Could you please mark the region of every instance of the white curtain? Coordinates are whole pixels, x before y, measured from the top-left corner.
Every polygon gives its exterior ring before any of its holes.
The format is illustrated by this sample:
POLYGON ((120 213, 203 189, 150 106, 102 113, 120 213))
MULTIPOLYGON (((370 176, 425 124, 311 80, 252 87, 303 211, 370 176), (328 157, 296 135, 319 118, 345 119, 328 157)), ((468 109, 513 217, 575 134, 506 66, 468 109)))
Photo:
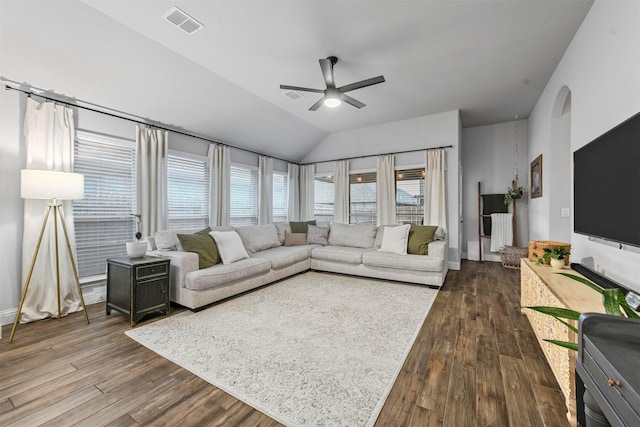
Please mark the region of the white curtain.
POLYGON ((299 221, 300 201, 300 182, 299 178, 300 174, 300 167, 296 164, 288 163, 288 221, 299 221))
POLYGON ((424 225, 437 225, 446 229, 446 205, 445 182, 445 153, 443 149, 427 150, 425 157, 426 173, 425 182, 424 225))
POLYGON ((334 163, 334 222, 339 223, 349 223, 349 160, 339 160, 334 163))
POLYGON ((304 165, 300 166, 299 184, 300 194, 300 201, 299 220, 303 221, 312 220, 315 216, 314 212, 315 210, 315 202, 314 198, 315 188, 315 165, 309 164, 311 165, 304 165))
POLYGON ((210 197, 209 220, 211 226, 226 226, 229 224, 230 212, 229 206, 230 194, 230 152, 229 147, 218 145, 209 145, 208 158, 210 170, 210 197))
POLYGON ((157 231, 166 229, 168 209, 167 196, 167 165, 168 143, 168 131, 136 125, 136 132, 136 213, 141 215, 141 223, 140 227, 143 237, 153 236, 157 231))
MULTIPOLYGON (((26 150, 26 169, 51 170, 73 172, 74 132, 74 121, 73 112, 70 108, 50 103, 39 103, 28 97, 25 114, 24 131, 26 150)), ((49 317, 58 317, 56 276, 54 224, 52 211, 49 216, 22 310, 20 322, 24 323, 49 317)), ((22 280, 23 286, 33 258, 47 205, 47 200, 38 200, 24 199, 24 220, 22 254, 22 280)), ((82 306, 69 256, 62 227, 58 224, 58 239, 60 282, 60 309, 62 315, 82 310, 82 306)), ((74 219, 71 201, 61 201, 68 233, 74 258, 76 253, 75 244, 74 219)))
POLYGON ((269 224, 272 222, 273 216, 273 159, 266 156, 259 156, 259 216, 258 220, 260 225, 269 224))
POLYGON ((392 155, 377 156, 377 184, 376 188, 377 210, 377 225, 396 224, 396 218, 395 182, 394 156, 392 155))

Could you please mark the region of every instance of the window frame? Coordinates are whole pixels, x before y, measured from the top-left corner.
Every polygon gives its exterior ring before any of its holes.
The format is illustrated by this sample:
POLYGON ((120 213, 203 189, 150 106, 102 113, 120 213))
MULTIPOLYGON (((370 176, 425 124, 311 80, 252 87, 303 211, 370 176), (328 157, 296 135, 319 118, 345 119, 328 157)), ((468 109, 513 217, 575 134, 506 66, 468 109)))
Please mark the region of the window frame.
MULTIPOLYGON (((208 227, 210 223, 209 213, 210 187, 210 173, 208 160, 206 156, 199 155, 191 153, 174 150, 168 150, 167 165, 167 230, 177 230, 202 229, 208 227), (172 157, 187 162, 193 162, 202 163, 204 175, 203 183, 205 188, 202 194, 194 195, 193 199, 198 200, 204 200, 194 209, 199 209, 203 215, 201 223, 199 224, 172 225, 172 220, 171 215, 172 211, 171 206, 171 187, 170 183, 171 173, 170 160, 172 157)), ((199 217, 195 216, 190 219, 182 219, 183 222, 191 221, 195 223, 199 217)), ((196 185, 199 181, 193 181, 196 185)), ((174 221, 178 221, 177 217, 174 221)))
POLYGON ((235 162, 231 162, 230 168, 229 209, 229 225, 233 226, 252 225, 257 225, 259 221, 259 176, 258 167, 235 162), (237 218, 249 218, 249 221, 234 222, 233 209, 234 209, 233 202, 234 196, 232 191, 233 189, 232 183, 233 171, 234 168, 239 169, 249 170, 253 176, 250 180, 255 182, 255 194, 253 208, 255 215, 234 217, 237 218))
MULTIPOLYGON (((104 135, 82 130, 76 130, 74 140, 74 172, 81 173, 85 176, 85 198, 73 202, 74 233, 76 250, 76 263, 81 285, 106 279, 106 260, 111 257, 126 255, 126 242, 133 240, 136 228, 135 218, 132 214, 136 208, 135 158, 135 141, 108 135, 104 135), (102 215, 84 215, 80 214, 81 206, 90 199, 92 193, 86 191, 91 178, 87 179, 88 174, 78 167, 79 154, 77 153, 79 141, 130 150, 131 161, 130 178, 130 206, 128 212, 119 215, 105 216, 102 209, 102 215), (110 221, 129 223, 120 231, 124 240, 120 241, 113 241, 110 246, 114 249, 104 256, 104 272, 92 274, 82 275, 83 242, 78 239, 84 239, 83 232, 78 232, 81 228, 79 223, 92 221, 98 224, 110 221), (116 246, 120 250, 115 250, 116 246)), ((94 247, 96 251, 104 250, 105 245, 101 243, 101 239, 95 239, 94 247)), ((98 227, 90 233, 98 234, 103 230, 98 227)), ((104 195, 98 194, 94 196, 99 200, 104 199, 104 195)), ((96 168, 98 174, 106 170, 103 168, 96 168)), ((115 236, 112 230, 109 236, 115 236)), ((91 205, 84 208, 90 209, 91 205)), ((107 172, 112 173, 112 169, 107 172)))
MULTIPOLYGON (((394 173, 394 180, 396 211, 396 217, 398 222, 402 222, 404 224, 414 224, 421 225, 424 218, 424 200, 426 177, 425 165, 411 166, 405 166, 396 166, 394 173), (422 178, 422 184, 420 189, 422 192, 422 203, 418 205, 418 209, 416 213, 401 212, 399 209, 398 198, 398 174, 417 173, 421 170, 422 178), (415 217, 415 219, 411 218, 407 220, 402 220, 401 218, 406 216, 415 217)), ((415 179, 407 180, 409 179, 400 179, 400 181, 406 180, 407 181, 415 181, 415 179)))
POLYGON ((288 197, 289 184, 288 179, 288 173, 274 170, 272 174, 272 222, 284 222, 288 221, 288 206, 289 202, 288 197), (283 205, 278 206, 276 202, 279 198, 277 196, 276 189, 276 176, 282 177, 283 181, 283 205), (279 215, 282 211, 284 215, 279 215))
POLYGON ((361 170, 349 171, 349 224, 377 224, 377 170, 373 169, 369 169, 365 170, 361 170), (354 201, 353 190, 352 184, 374 184, 374 201, 354 201), (358 211, 354 212, 353 209, 355 203, 372 203, 372 208, 368 211, 358 211), (354 217, 359 218, 368 218, 368 221, 360 221, 354 222, 354 217), (363 182, 357 182, 358 176, 363 178, 363 182))
POLYGON ((335 215, 335 185, 334 176, 330 174, 324 173, 317 173, 314 177, 314 219, 318 222, 333 222, 335 215), (332 187, 331 192, 333 197, 330 203, 320 203, 320 205, 331 205, 332 209, 330 215, 328 214, 328 210, 325 210, 326 213, 319 212, 319 204, 316 198, 322 193, 317 190, 317 182, 328 182, 318 179, 323 178, 326 180, 330 180, 332 187))

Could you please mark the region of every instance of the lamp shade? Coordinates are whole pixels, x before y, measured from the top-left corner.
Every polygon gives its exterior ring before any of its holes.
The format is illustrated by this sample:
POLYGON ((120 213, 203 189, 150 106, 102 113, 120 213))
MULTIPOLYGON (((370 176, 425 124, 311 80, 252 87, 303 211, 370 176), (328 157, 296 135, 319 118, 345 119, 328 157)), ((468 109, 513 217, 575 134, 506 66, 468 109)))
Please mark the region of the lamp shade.
POLYGON ((21 172, 21 197, 27 199, 48 199, 71 200, 82 199, 84 196, 84 176, 80 174, 60 171, 23 169, 21 172))

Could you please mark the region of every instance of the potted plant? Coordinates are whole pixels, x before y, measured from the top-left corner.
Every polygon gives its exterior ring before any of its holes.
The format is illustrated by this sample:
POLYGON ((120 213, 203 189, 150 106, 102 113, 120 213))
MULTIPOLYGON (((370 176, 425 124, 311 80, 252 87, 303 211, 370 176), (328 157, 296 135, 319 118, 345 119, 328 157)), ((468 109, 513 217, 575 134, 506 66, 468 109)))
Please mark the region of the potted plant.
POLYGON ((522 197, 524 193, 524 188, 520 186, 512 185, 514 186, 508 187, 508 188, 504 195, 504 204, 507 205, 511 204, 513 201, 522 198, 522 197))
MULTIPOLYGON (((570 255, 569 248, 564 246, 555 246, 548 248, 543 248, 544 254, 538 259, 538 263, 542 263, 547 260, 549 260, 552 268, 557 269, 562 269, 565 264, 565 258, 570 255)), ((537 254, 532 254, 537 257, 537 254)))
POLYGON ((146 252, 147 248, 147 242, 140 242, 142 235, 140 230, 141 220, 141 214, 132 214, 136 220, 136 231, 135 235, 136 241, 126 242, 126 247, 127 253, 130 257, 134 258, 138 258, 144 256, 146 252))

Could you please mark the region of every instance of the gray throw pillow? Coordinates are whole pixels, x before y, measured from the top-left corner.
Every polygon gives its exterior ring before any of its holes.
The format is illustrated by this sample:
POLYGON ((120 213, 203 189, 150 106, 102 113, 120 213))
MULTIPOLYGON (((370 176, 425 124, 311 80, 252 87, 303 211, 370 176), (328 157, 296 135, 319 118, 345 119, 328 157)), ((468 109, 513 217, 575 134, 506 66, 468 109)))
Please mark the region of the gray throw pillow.
POLYGON ((321 227, 312 225, 308 225, 307 234, 307 243, 310 244, 328 245, 328 239, 330 228, 328 227, 321 227))

